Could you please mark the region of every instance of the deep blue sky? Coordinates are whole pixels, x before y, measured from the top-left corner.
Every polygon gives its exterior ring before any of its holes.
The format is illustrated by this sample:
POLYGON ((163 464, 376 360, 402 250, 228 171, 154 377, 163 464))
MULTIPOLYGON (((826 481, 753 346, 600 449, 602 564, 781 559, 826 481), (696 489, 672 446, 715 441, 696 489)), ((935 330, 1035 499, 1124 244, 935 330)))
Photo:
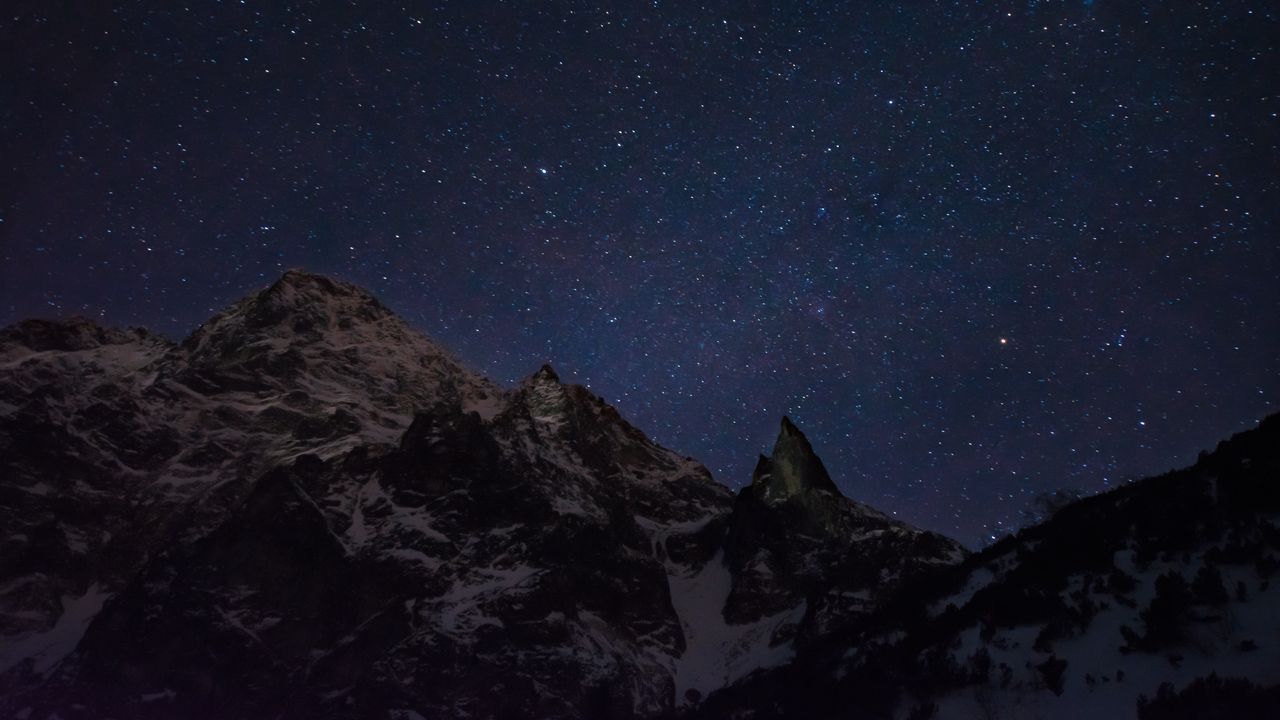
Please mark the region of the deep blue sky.
POLYGON ((799 422, 847 494, 976 545, 995 522, 1017 523, 1031 495, 1062 486, 1090 491, 1193 460, 1198 450, 1280 408, 1280 120, 1277 5, 1263 2, 765 3, 464 2, 435 5, 258 2, 7 3, 0 17, 0 324, 31 315, 81 314, 182 336, 218 309, 296 265, 363 284, 474 367, 509 383, 549 360, 567 377, 589 385, 663 443, 704 460, 724 483, 742 486, 785 412, 799 422))

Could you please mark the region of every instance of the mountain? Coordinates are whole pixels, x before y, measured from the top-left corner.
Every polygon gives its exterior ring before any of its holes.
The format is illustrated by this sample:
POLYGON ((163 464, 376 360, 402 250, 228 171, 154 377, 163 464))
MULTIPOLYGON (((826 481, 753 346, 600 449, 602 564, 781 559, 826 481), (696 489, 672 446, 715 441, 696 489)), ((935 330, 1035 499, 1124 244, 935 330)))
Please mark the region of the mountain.
POLYGON ((763 458, 751 485, 736 496, 697 462, 652 442, 601 399, 544 367, 514 388, 501 388, 463 366, 357 286, 293 270, 273 285, 240 301, 177 344, 139 330, 110 330, 83 319, 23 322, 0 331, 0 695, 0 715, 24 718, 315 717, 660 717, 686 711, 735 682, 808 653, 831 634, 858 627, 912 582, 964 561, 969 554, 955 542, 905 525, 841 496, 803 434, 785 419, 771 458, 763 458))
POLYGON ((59 322, 30 320, 0 331, 0 466, 3 470, 0 521, 9 532, 0 545, 0 633, 8 639, 0 653, 0 671, 35 651, 42 672, 67 650, 64 640, 46 646, 41 631, 55 628, 68 639, 76 635, 56 623, 77 613, 86 616, 132 576, 158 544, 201 537, 249 492, 247 479, 309 452, 329 458, 362 444, 391 444, 407 429, 416 408, 442 402, 462 402, 484 413, 500 390, 464 368, 358 288, 313 275, 293 272, 210 320, 179 346, 141 330, 109 331, 81 318, 59 322))
POLYGON ((696 718, 1081 718, 1271 718, 1280 710, 1280 464, 1280 415, 1273 415, 1256 428, 1225 441, 1189 468, 1146 479, 1066 506, 1044 522, 1005 539, 963 561, 908 580, 873 612, 807 646, 792 663, 714 696, 695 713, 696 718))
POLYGON ((1182 717, 1274 717, 1280 700, 1280 483, 1280 415, 1224 443, 1190 467, 1084 499, 978 553, 842 496, 809 440, 787 417, 746 487, 734 494, 696 461, 653 443, 603 400, 544 367, 507 389, 468 369, 357 286, 292 270, 274 284, 241 300, 177 344, 144 331, 103 328, 85 319, 24 321, 0 331, 0 717, 42 718, 753 718, 1182 717))

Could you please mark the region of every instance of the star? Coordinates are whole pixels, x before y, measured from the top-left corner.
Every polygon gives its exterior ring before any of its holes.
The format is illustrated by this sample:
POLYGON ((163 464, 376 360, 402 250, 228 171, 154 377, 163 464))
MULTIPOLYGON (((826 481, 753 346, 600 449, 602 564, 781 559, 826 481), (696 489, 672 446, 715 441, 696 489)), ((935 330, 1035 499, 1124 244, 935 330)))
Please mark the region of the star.
POLYGON ((1175 42, 1117 3, 1028 3, 1016 14, 982 4, 802 2, 763 14, 749 2, 704 10, 698 3, 559 10, 554 3, 528 3, 500 18, 474 2, 407 12, 375 4, 255 7, 249 24, 240 4, 214 4, 193 24, 178 4, 142 0, 134 11, 51 3, 0 24, 0 40, 20 62, 5 68, 6 111, 0 115, 0 327, 29 316, 82 314, 183 339, 212 312, 295 266, 372 287, 383 302, 476 368, 510 384, 548 360, 601 395, 634 425, 706 464, 723 484, 744 485, 783 413, 801 418, 841 490, 908 521, 980 545, 991 523, 1014 529, 1025 497, 1066 485, 1101 490, 1107 477, 1161 471, 1280 408, 1280 352, 1276 352, 1280 203, 1273 202, 1275 97, 1260 59, 1274 57, 1274 40, 1237 12, 1207 13, 1185 0, 1160 6, 1167 26, 1197 28, 1175 42), (1114 423, 1140 404, 1150 424, 1114 423), (101 84, 103 52, 111 55, 110 82, 101 84), (997 453, 1010 474, 989 470, 997 453))

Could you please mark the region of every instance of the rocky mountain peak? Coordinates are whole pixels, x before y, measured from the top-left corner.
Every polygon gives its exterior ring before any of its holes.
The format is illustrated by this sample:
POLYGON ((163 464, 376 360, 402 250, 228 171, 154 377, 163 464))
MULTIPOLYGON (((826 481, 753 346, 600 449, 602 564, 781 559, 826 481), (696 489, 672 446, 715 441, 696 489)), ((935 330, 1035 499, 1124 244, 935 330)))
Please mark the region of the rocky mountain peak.
POLYGON ((544 363, 530 378, 530 383, 543 383, 548 382, 560 384, 560 378, 552 366, 548 363, 544 363))
POLYGON ((268 288, 246 297, 205 323, 183 342, 174 365, 182 383, 206 391, 229 389, 290 392, 304 377, 314 392, 321 384, 336 397, 363 398, 365 404, 395 408, 400 418, 393 425, 405 424, 415 410, 443 401, 460 404, 490 416, 499 390, 485 379, 470 371, 434 341, 408 325, 365 290, 357 286, 301 270, 290 270, 268 288))
POLYGON ((954 542, 898 522, 869 507, 845 497, 836 486, 806 437, 789 418, 784 417, 771 456, 760 456, 750 486, 740 492, 735 502, 725 541, 725 559, 734 581, 725 606, 725 617, 736 623, 750 623, 804 609, 798 629, 779 626, 775 632, 815 636, 858 623, 877 608, 887 589, 928 568, 953 564, 965 558, 964 550, 954 542), (828 569, 837 567, 841 570, 833 576, 828 569))
POLYGON ((829 492, 839 495, 839 491, 806 437, 789 418, 784 416, 781 422, 781 428, 773 449, 772 457, 761 456, 754 473, 752 484, 761 488, 765 497, 780 499, 809 493, 816 490, 829 492))
POLYGON ((374 306, 388 312, 367 290, 359 286, 300 269, 289 269, 279 279, 258 296, 259 301, 269 301, 276 304, 303 307, 319 304, 345 304, 374 306))
POLYGON ((248 297, 208 323, 201 330, 233 331, 243 334, 282 336, 314 335, 333 330, 351 330, 360 326, 391 322, 397 325, 401 324, 388 309, 363 288, 313 273, 292 269, 263 291, 248 297))
POLYGON ((408 329, 401 320, 363 288, 317 274, 294 269, 285 273, 266 289, 246 297, 210 319, 183 342, 184 347, 196 352, 229 344, 236 345, 264 340, 289 341, 313 340, 332 332, 364 334, 395 334, 388 340, 399 341, 408 329))
POLYGON ((523 381, 517 391, 517 395, 530 417, 542 431, 560 431, 571 420, 569 387, 562 383, 558 375, 549 363, 544 363, 537 371, 523 381))

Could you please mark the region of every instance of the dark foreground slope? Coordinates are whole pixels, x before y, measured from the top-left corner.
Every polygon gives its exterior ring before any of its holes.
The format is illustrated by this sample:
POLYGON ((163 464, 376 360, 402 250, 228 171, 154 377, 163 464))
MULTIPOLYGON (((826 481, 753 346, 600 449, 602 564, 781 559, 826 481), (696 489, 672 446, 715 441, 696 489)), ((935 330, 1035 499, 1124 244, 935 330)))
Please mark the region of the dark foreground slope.
POLYGON ((1256 429, 1236 435, 1190 467, 1070 504, 1045 522, 999 542, 961 564, 918 577, 861 624, 826 636, 787 666, 716 695, 694 715, 700 718, 883 718, 1276 717, 1280 710, 1280 514, 1280 416, 1271 416, 1256 429))

